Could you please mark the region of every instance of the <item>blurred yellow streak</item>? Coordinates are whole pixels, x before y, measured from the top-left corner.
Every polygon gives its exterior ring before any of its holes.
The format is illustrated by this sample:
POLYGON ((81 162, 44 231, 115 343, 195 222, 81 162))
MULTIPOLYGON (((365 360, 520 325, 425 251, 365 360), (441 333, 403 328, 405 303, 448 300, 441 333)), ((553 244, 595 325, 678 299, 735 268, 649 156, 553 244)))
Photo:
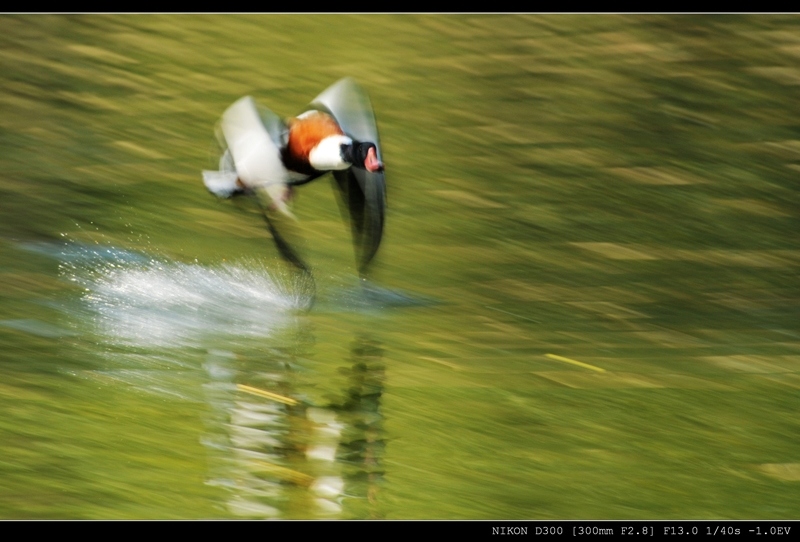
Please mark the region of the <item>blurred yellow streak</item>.
POLYGON ((604 369, 588 364, 568 358, 549 353, 544 355, 551 359, 552 359, 568 363, 579 366, 596 371, 601 372, 606 372, 604 369))
POLYGON ((297 400, 253 387, 241 384, 237 384, 237 388, 241 391, 263 397, 289 405, 294 405, 299 404, 297 400))
POLYGON ((264 461, 257 460, 253 462, 253 467, 259 471, 268 473, 280 479, 288 481, 300 485, 309 486, 313 483, 314 478, 304 473, 264 461))

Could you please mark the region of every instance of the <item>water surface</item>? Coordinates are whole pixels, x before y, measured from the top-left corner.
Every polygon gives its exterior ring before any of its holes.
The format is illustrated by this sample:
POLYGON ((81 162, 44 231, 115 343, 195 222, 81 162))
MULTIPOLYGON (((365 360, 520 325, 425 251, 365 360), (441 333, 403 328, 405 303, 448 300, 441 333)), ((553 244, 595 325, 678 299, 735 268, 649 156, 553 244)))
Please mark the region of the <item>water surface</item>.
POLYGON ((797 408, 800 379, 798 174, 800 162, 797 16, 4 16, 0 17, 0 140, 0 518, 793 518, 800 512, 797 408), (327 177, 300 188, 295 205, 304 252, 316 278, 314 288, 281 262, 255 206, 246 201, 217 201, 203 189, 199 171, 215 166, 213 126, 228 104, 248 93, 283 117, 295 114, 324 88, 343 76, 354 76, 371 94, 381 132, 389 199, 386 235, 367 289, 357 279, 352 246, 327 177))

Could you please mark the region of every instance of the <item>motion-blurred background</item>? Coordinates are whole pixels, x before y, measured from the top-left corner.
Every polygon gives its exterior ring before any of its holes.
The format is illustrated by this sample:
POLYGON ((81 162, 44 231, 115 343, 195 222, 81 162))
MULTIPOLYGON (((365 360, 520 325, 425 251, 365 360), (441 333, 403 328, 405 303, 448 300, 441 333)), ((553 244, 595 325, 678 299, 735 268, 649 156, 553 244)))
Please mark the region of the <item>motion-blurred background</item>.
POLYGON ((797 16, 99 15, 3 15, 0 26, 0 518, 795 518, 800 511, 800 400, 800 247, 798 214, 800 162, 800 20, 797 16), (300 188, 295 205, 318 286, 316 305, 308 312, 301 309, 306 291, 287 272, 255 208, 244 201, 216 201, 202 186, 200 171, 215 167, 214 125, 227 105, 246 93, 284 118, 296 114, 323 89, 341 77, 354 76, 371 95, 381 133, 390 202, 386 232, 375 268, 379 295, 365 298, 359 289, 348 227, 342 222, 328 177, 300 188))

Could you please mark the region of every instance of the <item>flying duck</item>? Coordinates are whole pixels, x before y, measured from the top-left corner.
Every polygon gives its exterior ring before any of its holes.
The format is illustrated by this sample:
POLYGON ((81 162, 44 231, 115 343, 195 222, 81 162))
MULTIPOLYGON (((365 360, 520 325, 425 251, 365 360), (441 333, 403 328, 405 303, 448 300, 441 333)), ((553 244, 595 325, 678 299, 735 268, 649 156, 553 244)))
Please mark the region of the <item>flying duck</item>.
POLYGON ((241 194, 256 196, 262 210, 262 214, 282 256, 301 270, 309 272, 308 268, 275 225, 285 218, 295 219, 288 205, 295 187, 312 181, 330 171, 336 181, 343 215, 351 224, 359 274, 363 278, 380 245, 383 231, 386 205, 386 190, 383 165, 375 117, 367 94, 353 79, 345 78, 332 85, 313 100, 305 112, 285 122, 268 109, 258 106, 250 95, 239 99, 224 112, 217 128, 217 137, 223 150, 218 171, 202 171, 204 184, 211 193, 221 198, 229 198, 241 194))

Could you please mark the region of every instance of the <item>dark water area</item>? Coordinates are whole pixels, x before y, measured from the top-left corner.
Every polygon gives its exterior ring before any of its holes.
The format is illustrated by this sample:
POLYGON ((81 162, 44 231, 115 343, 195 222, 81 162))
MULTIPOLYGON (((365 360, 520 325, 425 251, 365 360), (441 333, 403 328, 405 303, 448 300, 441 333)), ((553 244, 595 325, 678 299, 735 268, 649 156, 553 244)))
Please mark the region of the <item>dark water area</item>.
POLYGON ((800 214, 800 67, 800 20, 797 16, 183 15, 4 15, 0 17, 0 455, 0 519, 318 518, 455 519, 789 519, 800 513, 800 395, 800 214), (314 285, 283 263, 255 205, 245 198, 221 202, 204 190, 200 170, 216 168, 215 125, 227 105, 248 94, 284 118, 296 114, 323 89, 346 75, 355 78, 371 95, 380 131, 388 192, 387 229, 369 281, 359 280, 350 237, 328 176, 298 188, 293 208, 314 285))

